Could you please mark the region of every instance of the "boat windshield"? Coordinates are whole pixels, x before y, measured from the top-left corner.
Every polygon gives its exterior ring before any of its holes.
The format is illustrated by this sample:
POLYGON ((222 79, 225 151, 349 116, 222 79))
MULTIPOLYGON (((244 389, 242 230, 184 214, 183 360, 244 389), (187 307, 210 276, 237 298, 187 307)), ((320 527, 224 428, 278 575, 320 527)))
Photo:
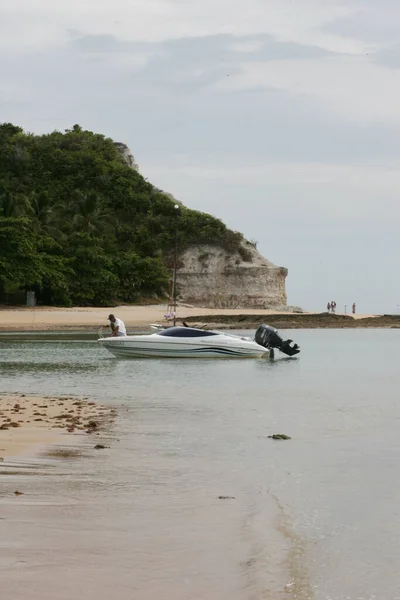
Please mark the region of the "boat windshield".
POLYGON ((206 337, 218 335, 217 333, 210 331, 206 331, 188 327, 170 327, 170 328, 157 332, 156 336, 157 335, 171 337, 206 337))

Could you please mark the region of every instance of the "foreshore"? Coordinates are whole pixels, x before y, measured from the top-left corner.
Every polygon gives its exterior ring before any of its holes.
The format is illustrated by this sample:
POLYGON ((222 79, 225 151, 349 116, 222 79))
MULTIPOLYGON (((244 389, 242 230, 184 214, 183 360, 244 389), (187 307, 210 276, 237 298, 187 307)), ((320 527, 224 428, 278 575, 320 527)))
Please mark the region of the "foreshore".
POLYGON ((20 394, 0 394, 0 463, 8 458, 21 455, 29 455, 40 449, 48 446, 67 445, 74 445, 80 441, 77 436, 83 436, 89 433, 96 434, 112 419, 113 409, 85 399, 80 399, 73 397, 49 397, 20 394))
MULTIPOLYGON (((53 307, 0 307, 0 331, 6 332, 27 331, 67 331, 78 330, 97 332, 102 329, 106 332, 108 326, 107 317, 112 312, 124 321, 128 330, 134 332, 148 327, 150 323, 165 323, 166 306, 160 305, 138 306, 134 305, 111 308, 92 307, 57 308, 53 307)), ((253 329, 263 322, 280 329, 323 328, 400 328, 400 315, 350 315, 319 313, 279 311, 260 309, 213 309, 196 307, 178 306, 178 321, 185 320, 188 324, 211 328, 216 327, 220 329, 253 329)))
POLYGON ((360 328, 400 328, 400 315, 356 316, 322 313, 318 314, 306 313, 273 313, 265 314, 265 312, 258 314, 254 312, 251 314, 229 315, 225 314, 221 315, 205 316, 194 318, 191 317, 185 318, 189 326, 194 321, 203 327, 221 329, 256 329, 260 323, 265 323, 278 329, 337 329, 360 328))

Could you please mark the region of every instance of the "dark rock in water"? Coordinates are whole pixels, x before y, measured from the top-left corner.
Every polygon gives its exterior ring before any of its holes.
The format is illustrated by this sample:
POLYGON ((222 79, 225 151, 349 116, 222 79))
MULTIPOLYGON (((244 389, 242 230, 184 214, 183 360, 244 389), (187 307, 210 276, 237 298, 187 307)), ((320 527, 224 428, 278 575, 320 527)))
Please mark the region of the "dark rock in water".
POLYGON ((0 430, 7 430, 9 429, 9 425, 5 423, 4 423, 0 426, 0 430))
POLYGON ((87 424, 90 429, 96 429, 98 427, 98 423, 95 421, 89 421, 88 424, 87 424))
POLYGON ((104 449, 108 448, 108 447, 102 444, 96 444, 94 448, 95 449, 104 449))
POLYGON ((24 493, 20 491, 17 490, 13 493, 17 496, 24 495, 24 493))
POLYGON ((291 439, 291 437, 284 434, 272 434, 274 435, 270 435, 267 437, 276 440, 287 440, 291 439))
POLYGON ((235 497, 231 496, 218 496, 218 499, 223 500, 228 500, 235 499, 235 497))

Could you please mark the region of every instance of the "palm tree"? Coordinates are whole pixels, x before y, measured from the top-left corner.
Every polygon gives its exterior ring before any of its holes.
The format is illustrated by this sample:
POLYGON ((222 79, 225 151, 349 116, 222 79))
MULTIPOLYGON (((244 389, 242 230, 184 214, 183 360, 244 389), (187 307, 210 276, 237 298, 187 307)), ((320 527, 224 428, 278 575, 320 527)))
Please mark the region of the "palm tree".
POLYGON ((27 215, 29 208, 29 199, 25 196, 21 194, 13 194, 9 192, 3 192, 0 196, 0 215, 7 218, 12 217, 18 217, 27 215))
POLYGON ((104 206, 102 198, 95 192, 84 193, 80 191, 76 191, 73 205, 73 216, 72 221, 73 225, 76 229, 89 235, 95 234, 100 235, 106 232, 113 227, 113 216, 104 206))
POLYGON ((29 201, 29 215, 32 219, 34 224, 34 229, 39 233, 50 236, 56 239, 62 238, 63 234, 61 229, 62 219, 62 214, 65 210, 65 205, 61 202, 53 202, 46 193, 37 193, 33 192, 30 196, 29 201))

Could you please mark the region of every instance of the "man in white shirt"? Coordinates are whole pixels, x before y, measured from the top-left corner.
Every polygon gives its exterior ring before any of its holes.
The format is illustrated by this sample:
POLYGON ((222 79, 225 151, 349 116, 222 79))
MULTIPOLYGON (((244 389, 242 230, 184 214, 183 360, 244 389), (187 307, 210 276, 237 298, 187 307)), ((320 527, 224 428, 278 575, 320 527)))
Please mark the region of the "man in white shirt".
POLYGON ((112 336, 126 336, 127 334, 125 325, 122 320, 116 317, 112 314, 110 314, 108 318, 110 322, 110 324, 112 332, 112 336))

